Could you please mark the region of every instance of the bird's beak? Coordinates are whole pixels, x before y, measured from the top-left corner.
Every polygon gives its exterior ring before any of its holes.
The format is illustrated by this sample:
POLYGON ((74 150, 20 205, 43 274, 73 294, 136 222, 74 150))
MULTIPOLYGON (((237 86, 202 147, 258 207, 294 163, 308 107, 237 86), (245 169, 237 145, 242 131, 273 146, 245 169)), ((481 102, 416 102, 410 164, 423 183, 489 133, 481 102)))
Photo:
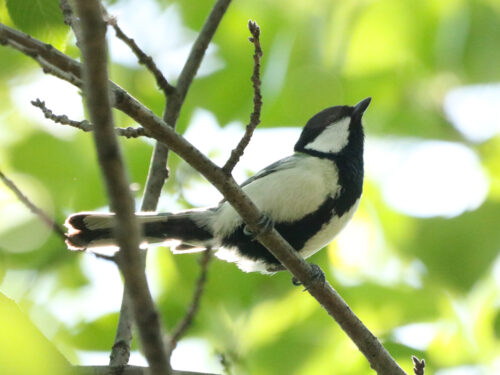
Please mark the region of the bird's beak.
POLYGON ((364 99, 354 106, 353 116, 357 116, 361 117, 369 105, 371 101, 371 97, 367 97, 369 98, 364 99))

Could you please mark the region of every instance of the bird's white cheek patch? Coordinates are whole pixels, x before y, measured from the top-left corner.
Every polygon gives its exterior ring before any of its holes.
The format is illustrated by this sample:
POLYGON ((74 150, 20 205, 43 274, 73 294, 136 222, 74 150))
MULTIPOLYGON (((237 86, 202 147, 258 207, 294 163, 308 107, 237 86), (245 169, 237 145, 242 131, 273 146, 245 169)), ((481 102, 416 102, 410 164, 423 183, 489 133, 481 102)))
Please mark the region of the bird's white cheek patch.
POLYGON ((322 152, 328 153, 332 152, 335 153, 340 151, 348 144, 350 117, 347 117, 339 121, 329 125, 321 134, 317 136, 315 140, 305 146, 305 149, 322 152))

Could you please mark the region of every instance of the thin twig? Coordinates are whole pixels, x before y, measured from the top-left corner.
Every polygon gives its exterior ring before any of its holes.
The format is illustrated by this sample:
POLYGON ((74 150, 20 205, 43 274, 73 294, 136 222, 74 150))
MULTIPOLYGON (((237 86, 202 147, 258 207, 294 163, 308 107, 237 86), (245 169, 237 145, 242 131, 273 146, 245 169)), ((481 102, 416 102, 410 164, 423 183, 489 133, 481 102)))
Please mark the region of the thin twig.
POLYGON ((59 0, 59 6, 63 15, 63 21, 66 25, 71 26, 72 26, 73 22, 73 12, 71 7, 68 1, 66 0, 59 0))
POLYGON ((167 96, 172 95, 175 91, 175 87, 170 84, 167 80, 163 74, 159 69, 154 61, 151 56, 147 55, 137 44, 134 39, 127 36, 119 26, 117 23, 116 17, 111 16, 107 16, 105 20, 106 20, 109 25, 112 26, 115 31, 117 37, 123 41, 132 51, 136 56, 138 58, 138 62, 146 67, 154 76, 158 86, 165 94, 167 96))
MULTIPOLYGON (((46 118, 51 120, 56 123, 73 127, 81 130, 85 132, 90 132, 94 131, 94 126, 87 120, 77 121, 69 119, 67 115, 56 115, 46 106, 45 102, 39 99, 34 100, 30 103, 41 110, 46 118)), ((126 128, 114 128, 117 135, 126 137, 127 138, 137 138, 141 136, 147 136, 147 132, 145 128, 141 127, 128 127, 126 128)))
POLYGON ((134 201, 129 189, 129 185, 123 160, 114 131, 109 91, 107 68, 107 53, 105 41, 106 26, 103 19, 99 0, 77 0, 76 4, 82 35, 82 58, 84 70, 84 91, 90 116, 95 128, 93 133, 97 149, 98 158, 106 183, 111 208, 116 214, 115 236, 120 247, 118 262, 121 271, 129 286, 128 294, 132 302, 132 307, 139 331, 142 347, 149 364, 152 375, 163 375, 172 373, 162 338, 160 319, 155 307, 148 285, 139 248, 140 236, 139 228, 135 215, 134 201))
MULTIPOLYGON (((46 51, 42 51, 38 48, 33 48, 22 43, 20 43, 15 39, 8 38, 10 39, 0 39, 0 44, 7 44, 9 45, 37 61, 41 67, 44 73, 48 73, 53 75, 74 85, 80 88, 82 87, 81 79, 72 72, 68 71, 63 68, 61 69, 58 65, 54 65, 51 61, 47 60, 44 55, 46 51)), ((52 48, 52 45, 45 44, 44 46, 35 46, 44 48, 49 47, 46 49, 52 48)), ((5 28, 5 26, 0 24, 1 28, 5 28)))
POLYGON ((425 361, 424 359, 420 360, 415 356, 412 356, 412 359, 414 367, 413 369, 414 371, 414 375, 424 375, 425 361))
POLYGON ((230 157, 222 168, 225 173, 229 175, 243 154, 245 149, 248 145, 255 129, 260 122, 260 117, 262 105, 261 85, 260 74, 261 59, 263 54, 260 43, 260 29, 256 22, 249 20, 248 27, 252 35, 248 40, 254 44, 255 51, 253 56, 254 64, 253 73, 251 79, 254 91, 253 102, 254 104, 253 111, 250 117, 250 122, 247 124, 245 133, 235 149, 231 153, 230 157))
POLYGON ((73 30, 75 33, 75 27, 77 23, 77 19, 74 15, 72 7, 68 0, 59 0, 59 7, 63 16, 63 21, 66 25, 70 26, 73 30))
POLYGON ((190 86, 196 74, 207 49, 231 1, 232 0, 218 0, 212 9, 191 49, 188 57, 179 76, 177 84, 177 92, 169 102, 167 109, 168 118, 164 117, 165 121, 170 125, 176 122, 180 109, 190 86))
POLYGON ((179 340, 185 333, 192 323, 193 319, 199 308, 200 301, 202 296, 207 279, 208 267, 210 261, 213 253, 211 248, 207 248, 204 252, 200 261, 200 274, 197 280, 191 303, 184 317, 174 329, 170 339, 170 353, 174 350, 179 340))
POLYGON ((50 63, 53 66, 66 73, 70 73, 79 78, 81 78, 81 64, 77 61, 64 54, 53 47, 52 45, 44 43, 34 38, 27 34, 9 27, 4 24, 0 23, 0 44, 8 45, 35 59, 36 56, 40 56, 50 63))
POLYGON ((64 241, 66 238, 65 231, 47 214, 43 210, 38 207, 19 189, 13 181, 6 177, 2 171, 0 171, 0 178, 3 182, 16 196, 32 213, 36 215, 64 241))

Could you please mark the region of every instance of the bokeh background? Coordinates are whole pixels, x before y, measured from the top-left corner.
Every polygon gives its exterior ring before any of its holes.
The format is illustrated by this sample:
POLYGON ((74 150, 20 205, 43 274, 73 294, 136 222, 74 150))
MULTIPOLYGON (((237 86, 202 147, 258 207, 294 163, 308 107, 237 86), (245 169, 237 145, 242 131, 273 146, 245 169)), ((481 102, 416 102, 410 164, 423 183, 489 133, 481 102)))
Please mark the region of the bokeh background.
MULTIPOLYGON (((328 279, 408 373, 411 368, 410 354, 426 359, 429 374, 446 375, 491 375, 500 373, 500 32, 500 3, 496 0, 315 0, 237 0, 230 6, 187 97, 177 130, 221 165, 242 134, 252 108, 251 76, 253 47, 248 41, 247 21, 252 18, 262 27, 263 120, 235 173, 239 181, 278 158, 289 155, 306 119, 330 105, 354 104, 370 95, 374 100, 365 114, 366 144, 366 176, 363 199, 355 218, 334 243, 310 259, 324 268, 328 279)), ((221 357, 236 374, 371 374, 368 364, 348 338, 308 294, 291 286, 289 274, 263 275, 241 273, 234 265, 213 261, 201 307, 193 325, 172 356, 174 368, 222 372, 221 357)), ((105 364, 114 336, 122 290, 121 278, 114 266, 89 254, 71 252, 1 184, 0 189, 0 291, 14 300, 38 328, 72 363, 105 364)), ((29 101, 40 98, 55 112, 79 121, 84 118, 80 94, 73 86, 43 74, 33 60, 7 47, 0 48, 0 169, 61 224, 69 213, 81 210, 106 210, 107 203, 90 135, 49 122, 29 101)), ((119 25, 149 53, 173 83, 178 75, 192 43, 215 1, 106 0, 109 12, 117 16, 119 25)), ((175 256, 161 246, 148 254, 147 273, 167 331, 183 317, 199 270, 198 255, 175 256)), ((57 0, 0 0, 0 21, 29 33, 78 58, 73 36, 62 23, 57 0)), ((139 66, 130 51, 109 31, 111 78, 156 112, 161 115, 165 101, 149 73, 139 66)), ((165 211, 215 204, 221 196, 174 154, 169 163, 171 174, 159 205, 165 211)), ((121 141, 139 207, 153 144, 147 139, 121 141)), ((117 111, 116 123, 123 127, 135 124, 117 111)), ((145 364, 134 342, 133 364, 145 364)))

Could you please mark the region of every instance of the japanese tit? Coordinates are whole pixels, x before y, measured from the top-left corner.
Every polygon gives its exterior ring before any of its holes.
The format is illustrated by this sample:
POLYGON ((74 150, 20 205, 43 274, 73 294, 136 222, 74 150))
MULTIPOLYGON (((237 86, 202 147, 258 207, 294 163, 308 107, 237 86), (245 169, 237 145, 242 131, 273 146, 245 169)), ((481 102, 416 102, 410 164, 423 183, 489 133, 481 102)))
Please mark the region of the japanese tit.
MULTIPOLYGON (((311 256, 331 241, 349 221, 357 209, 362 192, 363 178, 363 153, 364 135, 361 119, 372 98, 366 98, 354 106, 334 106, 317 113, 306 124, 294 148, 295 153, 268 166, 243 183, 241 187, 277 230, 304 259, 311 256)), ((177 244, 170 247, 176 252, 200 251, 208 248, 217 249, 216 257, 234 263, 245 272, 259 271, 263 273, 272 273, 284 269, 280 262, 245 229, 245 224, 230 204, 223 200, 215 207, 182 211, 178 213, 136 214, 142 227, 145 244, 162 243, 175 240, 177 244)), ((114 245, 112 232, 113 214, 83 212, 69 216, 65 224, 69 230, 67 240, 68 248, 81 249, 114 245)))

